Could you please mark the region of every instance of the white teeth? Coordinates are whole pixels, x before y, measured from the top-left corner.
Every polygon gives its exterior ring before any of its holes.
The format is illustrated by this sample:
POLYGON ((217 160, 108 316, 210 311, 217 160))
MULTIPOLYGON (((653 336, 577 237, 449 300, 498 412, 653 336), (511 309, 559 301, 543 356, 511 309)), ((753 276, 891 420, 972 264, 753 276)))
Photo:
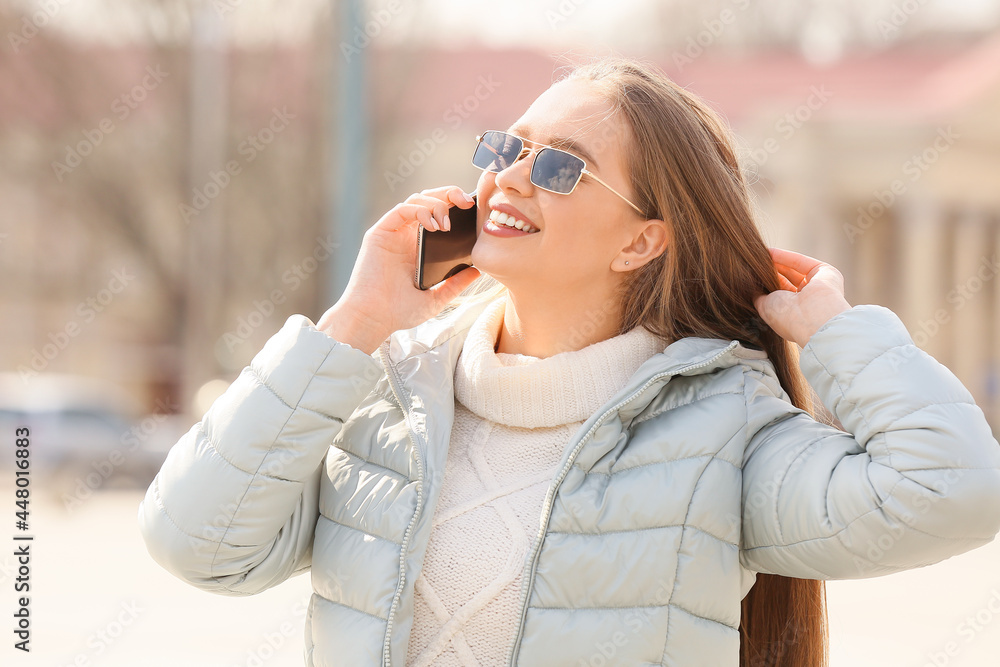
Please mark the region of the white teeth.
POLYGON ((529 224, 506 213, 492 209, 488 218, 498 225, 503 225, 531 233, 538 231, 529 224))

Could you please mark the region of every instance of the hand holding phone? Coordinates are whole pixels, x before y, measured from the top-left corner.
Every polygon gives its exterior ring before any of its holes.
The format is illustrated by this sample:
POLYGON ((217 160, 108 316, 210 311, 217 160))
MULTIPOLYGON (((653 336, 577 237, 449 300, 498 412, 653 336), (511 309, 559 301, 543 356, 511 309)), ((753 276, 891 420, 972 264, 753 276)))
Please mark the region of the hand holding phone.
POLYGON ((457 211, 463 207, 475 211, 476 207, 470 198, 457 185, 416 192, 388 211, 366 231, 347 286, 337 303, 327 310, 316 324, 317 328, 338 340, 370 354, 393 332, 414 327, 435 316, 481 275, 478 270, 470 267, 429 290, 414 289, 414 276, 416 272, 414 248, 418 241, 418 232, 443 229, 443 221, 451 206, 457 211))
POLYGON ((475 193, 470 196, 476 204, 468 208, 461 208, 455 205, 451 206, 447 212, 450 223, 450 230, 430 231, 423 227, 418 230, 414 283, 419 290, 426 290, 468 267, 472 266, 471 253, 478 237, 478 207, 475 193))

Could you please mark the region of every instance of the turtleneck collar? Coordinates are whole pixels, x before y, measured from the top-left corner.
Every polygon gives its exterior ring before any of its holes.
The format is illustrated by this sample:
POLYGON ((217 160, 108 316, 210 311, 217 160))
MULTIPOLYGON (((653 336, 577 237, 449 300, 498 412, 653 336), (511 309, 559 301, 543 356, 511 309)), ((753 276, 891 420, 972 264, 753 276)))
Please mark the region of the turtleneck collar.
POLYGON ((543 359, 519 354, 497 353, 495 349, 504 318, 507 297, 501 297, 487 306, 479 315, 468 332, 455 370, 455 398, 478 417, 508 426, 532 428, 549 427, 584 421, 621 389, 642 363, 667 347, 664 340, 639 326, 626 333, 590 345, 582 349, 557 354, 543 359))

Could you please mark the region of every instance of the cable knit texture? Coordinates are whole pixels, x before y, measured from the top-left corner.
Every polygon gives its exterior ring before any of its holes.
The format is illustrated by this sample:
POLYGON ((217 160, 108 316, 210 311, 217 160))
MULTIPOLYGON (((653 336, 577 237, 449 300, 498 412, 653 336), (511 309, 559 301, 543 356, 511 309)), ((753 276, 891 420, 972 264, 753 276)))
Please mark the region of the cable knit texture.
POLYGON ((612 397, 645 360, 664 349, 666 342, 641 327, 581 349, 543 358, 494 352, 504 317, 506 299, 502 298, 486 307, 470 329, 455 370, 455 417, 440 498, 436 507, 422 571, 415 584, 414 621, 408 648, 407 665, 444 667, 504 664, 518 628, 522 574, 529 548, 538 530, 544 497, 567 445, 582 423, 612 397))

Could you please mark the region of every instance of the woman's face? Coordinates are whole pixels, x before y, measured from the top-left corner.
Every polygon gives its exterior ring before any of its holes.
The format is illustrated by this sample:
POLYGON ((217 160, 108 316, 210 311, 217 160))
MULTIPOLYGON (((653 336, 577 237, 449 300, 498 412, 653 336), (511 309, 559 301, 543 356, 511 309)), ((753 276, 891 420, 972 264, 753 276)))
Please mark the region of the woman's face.
POLYGON ((585 174, 573 192, 567 195, 545 191, 530 182, 529 175, 538 143, 561 148, 585 160, 587 169, 628 199, 635 202, 624 166, 623 128, 593 81, 567 80, 556 83, 536 99, 527 110, 507 131, 524 139, 530 152, 500 172, 483 171, 476 188, 480 210, 478 236, 472 255, 473 264, 502 283, 516 296, 544 293, 548 298, 580 294, 580 289, 595 295, 605 294, 621 280, 627 270, 636 268, 643 260, 620 254, 648 223, 620 197, 585 174), (508 232, 509 236, 496 236, 483 230, 491 211, 498 209, 518 212, 517 216, 539 231, 531 233, 508 232))

